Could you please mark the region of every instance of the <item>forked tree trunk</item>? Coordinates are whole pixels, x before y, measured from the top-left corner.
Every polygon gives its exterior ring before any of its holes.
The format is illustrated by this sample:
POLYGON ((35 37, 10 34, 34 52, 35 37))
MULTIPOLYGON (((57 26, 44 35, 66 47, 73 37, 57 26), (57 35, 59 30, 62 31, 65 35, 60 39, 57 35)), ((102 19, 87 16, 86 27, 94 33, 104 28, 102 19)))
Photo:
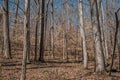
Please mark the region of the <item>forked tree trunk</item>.
POLYGON ((96 71, 101 72, 105 70, 105 67, 104 56, 102 48, 102 44, 101 39, 102 41, 101 36, 100 23, 99 18, 99 14, 97 0, 90 0, 92 11, 93 9, 94 14, 92 16, 92 22, 95 22, 95 24, 93 24, 93 29, 95 38, 95 42, 96 56, 96 71))
POLYGON ((86 45, 85 32, 83 22, 83 12, 82 8, 83 10, 82 5, 82 0, 79 0, 79 12, 80 22, 80 26, 79 24, 80 28, 81 36, 82 40, 81 38, 82 42, 83 47, 82 45, 83 49, 83 54, 84 62, 83 60, 84 64, 84 68, 88 68, 88 57, 86 45))
POLYGON ((3 26, 4 38, 4 49, 5 55, 4 53, 5 58, 11 58, 11 53, 10 40, 9 27, 9 13, 8 9, 9 11, 8 6, 8 0, 4 0, 4 6, 3 10, 4 8, 3 20, 3 24, 4 28, 3 26))

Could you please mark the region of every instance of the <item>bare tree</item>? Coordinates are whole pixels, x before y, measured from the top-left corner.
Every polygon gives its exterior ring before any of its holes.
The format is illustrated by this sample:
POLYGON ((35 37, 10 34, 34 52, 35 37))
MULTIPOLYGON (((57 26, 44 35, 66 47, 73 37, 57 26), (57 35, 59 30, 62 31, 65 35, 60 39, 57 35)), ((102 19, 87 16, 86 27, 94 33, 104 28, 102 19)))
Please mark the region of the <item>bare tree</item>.
POLYGON ((102 43, 101 39, 102 41, 101 36, 101 32, 100 25, 99 16, 98 5, 97 0, 90 0, 92 11, 95 13, 92 13, 92 22, 93 28, 95 39, 94 38, 95 42, 96 56, 96 71, 101 72, 105 70, 105 67, 104 56, 102 48, 102 43))
POLYGON ((9 27, 9 14, 8 1, 10 0, 4 0, 4 4, 3 11, 4 9, 3 20, 3 24, 4 28, 3 26, 4 38, 4 48, 5 54, 3 55, 7 58, 11 58, 11 53, 10 40, 9 27))
POLYGON ((105 63, 107 64, 108 55, 108 51, 107 38, 107 30, 105 20, 106 15, 103 7, 103 2, 101 0, 101 7, 102 19, 102 23, 103 31, 102 29, 103 33, 104 43, 104 49, 105 47, 104 51, 105 59, 105 63))
POLYGON ((40 50, 39 61, 45 62, 44 61, 44 26, 45 28, 44 23, 45 11, 45 0, 42 0, 42 8, 41 15, 42 13, 41 24, 41 33, 40 46, 40 50))
POLYGON ((63 19, 62 23, 63 33, 63 59, 66 59, 67 54, 67 50, 66 37, 66 28, 65 23, 64 10, 64 4, 65 0, 61 0, 62 2, 62 21, 63 19))
POLYGON ((51 8, 52 6, 51 13, 51 29, 50 27, 51 35, 51 45, 52 55, 53 53, 52 57, 54 58, 54 2, 55 1, 51 0, 51 8))
POLYGON ((28 49, 27 54, 27 63, 29 63, 30 53, 30 0, 29 0, 28 5, 28 10, 27 17, 28 21, 27 25, 28 27, 27 32, 28 30, 27 37, 27 51, 28 49))
POLYGON ((39 24, 40 20, 39 22, 40 18, 40 0, 38 2, 38 10, 36 22, 35 31, 35 57, 34 59, 36 62, 37 58, 37 48, 38 36, 38 28, 39 24))
POLYGON ((29 22, 28 13, 29 15, 28 11, 29 13, 29 8, 30 0, 25 0, 25 5, 24 18, 24 41, 23 46, 24 44, 23 49, 23 55, 22 66, 21 79, 22 80, 26 80, 26 63, 28 50, 28 42, 27 44, 28 40, 28 30, 29 26, 28 28, 29 24, 28 26, 29 22))
POLYGON ((88 56, 86 46, 85 32, 84 28, 83 15, 83 11, 82 4, 82 0, 79 0, 79 12, 80 22, 80 26, 79 24, 80 28, 81 36, 82 40, 81 38, 82 42, 83 47, 82 45, 83 48, 83 52, 84 60, 84 68, 88 68, 88 56))
POLYGON ((112 55, 112 59, 110 69, 109 75, 111 75, 111 73, 114 62, 115 51, 117 42, 117 37, 119 28, 119 24, 118 13, 120 11, 120 7, 115 13, 116 23, 116 27, 114 39, 114 43, 112 55))
POLYGON ((15 23, 13 34, 14 39, 16 39, 16 35, 15 37, 16 33, 16 29, 17 25, 18 17, 19 5, 20 1, 18 0, 17 1, 16 6, 16 10, 14 23, 15 23))

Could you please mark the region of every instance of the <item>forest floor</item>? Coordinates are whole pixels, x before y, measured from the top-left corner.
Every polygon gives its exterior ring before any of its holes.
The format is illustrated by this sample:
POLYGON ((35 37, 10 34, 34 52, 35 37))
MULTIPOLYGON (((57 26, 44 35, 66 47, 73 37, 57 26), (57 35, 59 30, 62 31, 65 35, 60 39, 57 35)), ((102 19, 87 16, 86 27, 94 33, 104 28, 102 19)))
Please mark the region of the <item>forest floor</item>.
MULTIPOLYGON (((83 63, 81 62, 69 61, 71 62, 65 62, 61 60, 51 60, 51 61, 49 60, 44 63, 36 62, 32 62, 29 64, 27 64, 27 72, 26 77, 27 79, 25 80, 120 80, 120 72, 114 72, 113 71, 112 76, 108 76, 108 73, 104 73, 101 75, 99 75, 94 72, 94 63, 93 61, 89 61, 89 67, 88 69, 84 69, 83 67, 83 63)), ((1 62, 2 64, 2 68, 1 66, 2 72, 0 78, 1 78, 0 80, 20 80, 21 70, 22 54, 22 49, 20 50, 16 50, 16 53, 12 53, 12 59, 7 59, 9 60, 4 59, 0 60, 3 62, 1 62)))

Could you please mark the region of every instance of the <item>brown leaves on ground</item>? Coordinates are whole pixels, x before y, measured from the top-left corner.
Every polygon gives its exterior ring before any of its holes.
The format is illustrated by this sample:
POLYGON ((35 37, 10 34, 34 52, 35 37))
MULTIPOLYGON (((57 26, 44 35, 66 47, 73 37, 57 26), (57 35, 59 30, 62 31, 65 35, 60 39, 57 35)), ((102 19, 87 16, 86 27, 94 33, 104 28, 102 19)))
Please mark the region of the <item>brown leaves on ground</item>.
MULTIPOLYGON (((103 75, 98 75, 95 73, 94 72, 93 67, 94 69, 93 61, 90 61, 89 64, 89 69, 85 70, 83 67, 83 66, 82 62, 64 62, 59 60, 57 61, 50 61, 50 60, 43 63, 38 62, 34 63, 36 62, 31 62, 31 64, 27 64, 27 75, 26 73, 27 79, 25 80, 119 80, 120 78, 120 76, 118 72, 113 74, 113 75, 115 74, 116 76, 109 77, 107 74, 103 75)), ((4 60, 2 64, 3 64, 2 69, 2 76, 1 74, 2 80, 18 80, 20 79, 21 71, 21 65, 22 55, 21 57, 22 51, 16 55, 13 56, 13 59, 9 60, 4 60)))

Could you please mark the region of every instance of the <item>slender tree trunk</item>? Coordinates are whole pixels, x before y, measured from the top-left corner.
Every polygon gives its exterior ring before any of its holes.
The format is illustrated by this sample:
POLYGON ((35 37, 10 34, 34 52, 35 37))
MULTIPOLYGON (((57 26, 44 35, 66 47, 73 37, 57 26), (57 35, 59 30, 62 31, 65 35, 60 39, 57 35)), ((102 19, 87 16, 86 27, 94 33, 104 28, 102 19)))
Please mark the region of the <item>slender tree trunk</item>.
POLYGON ((15 23, 13 34, 14 40, 16 39, 16 32, 17 22, 18 16, 19 4, 19 0, 17 0, 17 4, 16 8, 15 19, 14 23, 15 23))
POLYGON ((67 31, 71 30, 70 29, 70 16, 69 11, 70 7, 68 2, 66 5, 67 9, 66 8, 67 13, 66 11, 67 15, 68 19, 67 17, 68 20, 67 21, 68 25, 67 28, 68 26, 67 31))
MULTIPOLYGON (((119 32, 118 35, 117 43, 118 47, 118 56, 119 60, 118 61, 119 67, 118 68, 120 72, 120 31, 117 31, 119 32)), ((120 30, 120 26, 119 29, 120 30)), ((119 21, 119 23, 120 23, 120 22, 119 21)))
POLYGON ((83 49, 83 54, 84 62, 83 60, 84 64, 84 68, 88 68, 88 57, 86 45, 85 33, 83 21, 83 12, 82 8, 83 10, 82 5, 82 0, 79 0, 79 11, 80 15, 79 13, 80 19, 80 26, 79 24, 80 28, 81 34, 83 49))
POLYGON ((67 26, 66 29, 66 51, 67 63, 69 61, 68 52, 68 34, 70 30, 70 21, 69 8, 69 3, 67 0, 66 7, 67 18, 68 16, 67 21, 68 25, 65 26, 67 26))
POLYGON ((62 21, 63 34, 63 60, 65 60, 67 55, 67 53, 66 48, 67 50, 66 46, 67 48, 66 43, 66 29, 64 16, 64 0, 62 0, 62 10, 63 8, 62 12, 62 16, 63 22, 62 21))
POLYGON ((44 23, 45 11, 45 0, 42 0, 42 12, 41 25, 41 33, 40 46, 40 50, 39 61, 44 62, 44 23))
POLYGON ((120 42, 118 38, 117 42, 118 50, 118 56, 119 60, 118 61, 119 67, 118 68, 120 72, 120 42))
POLYGON ((38 29, 40 17, 40 0, 39 1, 38 8, 38 12, 37 17, 35 30, 35 52, 34 50, 35 54, 34 60, 37 61, 37 50, 38 46, 37 48, 38 36, 38 29))
POLYGON ((30 0, 25 0, 25 8, 24 21, 24 41, 23 46, 24 44, 23 49, 23 55, 22 66, 21 79, 22 80, 26 80, 26 63, 28 50, 28 42, 27 44, 28 40, 28 38, 27 40, 28 36, 28 27, 29 29, 28 25, 29 27, 28 23, 29 25, 29 20, 27 19, 29 19, 27 15, 29 11, 29 8, 28 10, 30 0))
POLYGON ((10 40, 9 27, 9 14, 8 1, 10 0, 4 0, 4 6, 3 10, 4 8, 3 20, 3 24, 4 28, 3 26, 4 38, 4 48, 5 54, 3 55, 7 58, 11 58, 11 53, 10 40))
POLYGON ((51 10, 51 46, 52 54, 52 58, 54 58, 54 13, 53 15, 54 9, 52 8, 54 8, 53 4, 53 0, 51 2, 52 9, 51 10))
POLYGON ((93 29, 93 23, 94 25, 93 18, 93 10, 92 5, 90 0, 89 1, 90 5, 90 9, 91 21, 92 29, 93 33, 92 31, 93 36, 92 34, 93 38, 93 43, 94 45, 93 46, 95 58, 94 56, 94 73, 96 70, 96 57, 95 44, 95 37, 93 29))
POLYGON ((105 20, 105 15, 103 7, 103 3, 101 1, 100 5, 101 3, 101 12, 102 16, 101 14, 102 20, 101 18, 102 24, 102 28, 101 28, 103 35, 103 47, 105 59, 105 64, 107 64, 108 55, 108 51, 107 40, 107 34, 106 33, 107 29, 106 31, 105 20))
POLYGON ((27 56, 27 63, 31 62, 29 61, 30 57, 30 0, 29 0, 28 5, 28 12, 27 16, 28 22, 28 28, 27 41, 27 46, 28 44, 27 49, 28 47, 27 51, 28 49, 27 56))
MULTIPOLYGON (((65 33, 63 29, 63 61, 65 58, 65 36, 64 38, 65 33)), ((64 7, 63 8, 64 3, 63 5, 64 0, 60 0, 62 1, 62 20, 63 20, 62 24, 62 28, 64 28, 64 19, 63 14, 64 16, 64 9, 63 11, 64 7)))
POLYGON ((115 12, 116 23, 116 27, 114 39, 114 43, 112 55, 112 59, 110 69, 109 75, 111 75, 112 68, 114 63, 115 50, 116 49, 117 39, 118 32, 119 28, 118 30, 119 26, 119 21, 118 16, 118 12, 115 12))
POLYGON ((45 42, 44 46, 45 44, 45 50, 46 48, 48 52, 48 41, 49 37, 48 39, 49 35, 48 37, 49 32, 48 27, 48 12, 50 0, 49 0, 45 3, 47 3, 46 6, 46 10, 45 23, 45 40, 44 38, 45 42))
MULTIPOLYGON (((16 2, 16 11, 15 15, 14 26, 15 24, 13 31, 13 41, 16 43, 18 40, 17 31, 18 31, 17 27, 18 29, 18 17, 19 7, 20 3, 19 5, 20 1, 18 0, 16 2)), ((15 48, 17 47, 14 47, 15 52, 16 51, 15 48)))

